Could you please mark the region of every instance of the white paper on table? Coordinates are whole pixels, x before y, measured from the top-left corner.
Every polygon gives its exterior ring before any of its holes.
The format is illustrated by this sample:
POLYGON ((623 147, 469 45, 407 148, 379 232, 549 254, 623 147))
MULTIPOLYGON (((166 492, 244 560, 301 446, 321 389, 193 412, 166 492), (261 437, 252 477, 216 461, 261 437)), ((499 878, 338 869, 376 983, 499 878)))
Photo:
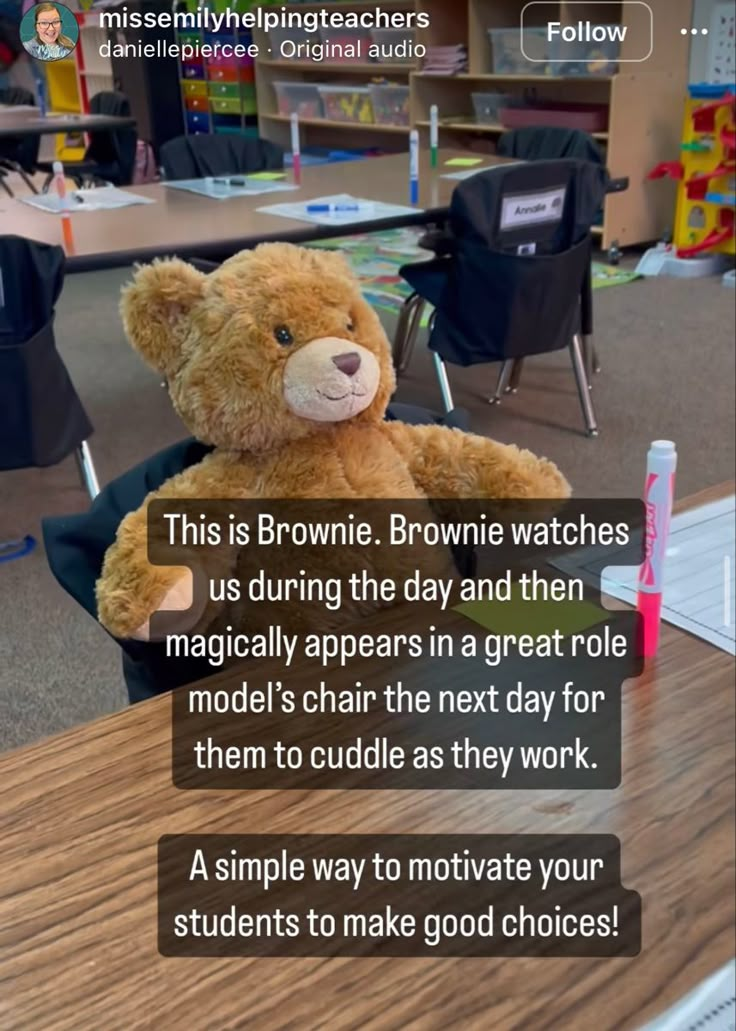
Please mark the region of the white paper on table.
POLYGON ((65 210, 71 214, 114 209, 135 205, 156 203, 152 198, 143 197, 114 187, 101 187, 97 188, 69 191, 63 203, 60 197, 55 193, 32 195, 21 198, 22 202, 53 214, 60 214, 65 210))
POLYGON ((336 226, 382 220, 405 214, 421 213, 422 208, 388 204, 342 194, 315 198, 296 203, 276 204, 256 209, 261 213, 279 216, 326 226, 336 226), (359 210, 321 213, 308 211, 307 207, 314 205, 344 205, 357 206, 359 210))
POLYGON ((736 1031, 736 961, 731 961, 685 996, 658 1018, 646 1025, 641 1031, 714 1031, 736 1031))
MULTIPOLYGON (((732 496, 672 516, 665 559, 662 619, 734 655, 736 650, 734 599, 736 595, 735 565, 736 541, 736 499, 732 496)), ((562 571, 590 582, 600 582, 602 593, 631 604, 636 605, 638 566, 631 564, 631 549, 622 549, 620 563, 608 548, 603 561, 600 551, 590 547, 557 559, 552 564, 562 571)))
POLYGON ((216 177, 210 177, 188 180, 164 181, 163 185, 170 188, 183 190, 214 199, 223 200, 244 196, 256 196, 262 194, 299 190, 298 186, 285 182, 254 179, 250 179, 246 176, 235 176, 244 180, 244 185, 234 185, 229 181, 215 182, 216 177))

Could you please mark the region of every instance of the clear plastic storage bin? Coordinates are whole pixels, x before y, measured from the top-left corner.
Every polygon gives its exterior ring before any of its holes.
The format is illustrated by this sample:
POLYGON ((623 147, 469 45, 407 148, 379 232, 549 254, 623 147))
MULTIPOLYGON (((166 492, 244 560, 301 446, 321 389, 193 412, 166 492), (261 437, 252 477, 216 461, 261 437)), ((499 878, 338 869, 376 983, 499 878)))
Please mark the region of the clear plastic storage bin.
MULTIPOLYGON (((567 42, 557 39, 552 43, 551 56, 556 63, 552 66, 556 75, 603 76, 613 75, 617 72, 621 45, 620 41, 608 39, 591 42, 567 42)), ((605 29, 612 29, 614 26, 601 26, 605 29)))
POLYGON ((368 29, 354 28, 338 28, 332 29, 320 28, 320 43, 329 44, 331 48, 325 59, 331 63, 366 63, 369 59, 370 33, 368 29))
POLYGON ((371 85, 371 92, 375 124, 406 127, 410 126, 410 90, 408 86, 392 85, 371 85))
POLYGON ((324 114, 319 90, 315 84, 292 82, 273 82, 277 97, 278 113, 282 115, 290 115, 295 113, 302 118, 322 118, 324 114))
POLYGON ((491 73, 496 74, 526 75, 535 74, 552 74, 551 61, 552 61, 551 46, 547 39, 547 28, 525 28, 523 34, 523 52, 522 48, 522 32, 520 28, 488 29, 491 48, 491 73))
POLYGON ((339 86, 318 85, 317 88, 322 101, 325 118, 333 121, 372 124, 374 120, 371 91, 370 87, 351 86, 347 85, 339 86))
POLYGON ((476 123, 495 125, 500 124, 500 110, 513 105, 513 98, 507 94, 499 92, 488 92, 486 93, 472 93, 472 100, 476 123))
POLYGON ((416 64, 416 59, 412 53, 416 38, 416 32, 412 29, 373 29, 371 33, 371 42, 382 48, 383 52, 374 58, 379 63, 416 64), (398 48, 398 57, 395 52, 398 48))
POLYGON ((316 43, 320 41, 318 32, 309 33, 304 28, 293 28, 276 28, 269 31, 268 36, 271 53, 263 55, 273 60, 290 60, 309 59, 303 52, 301 57, 296 49, 299 44, 316 43), (285 50, 282 54, 282 47, 286 44, 285 50))

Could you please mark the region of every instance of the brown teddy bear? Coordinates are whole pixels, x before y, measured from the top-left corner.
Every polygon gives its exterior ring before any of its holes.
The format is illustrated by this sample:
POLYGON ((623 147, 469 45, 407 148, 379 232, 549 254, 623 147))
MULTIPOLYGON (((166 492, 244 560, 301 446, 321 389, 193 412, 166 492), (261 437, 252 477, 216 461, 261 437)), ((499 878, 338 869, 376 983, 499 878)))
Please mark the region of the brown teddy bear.
POLYGON ((107 552, 97 591, 99 620, 115 637, 149 639, 149 617, 159 609, 188 610, 192 604, 192 575, 189 568, 151 565, 147 557, 147 504, 154 499, 280 499, 567 498, 569 484, 551 462, 516 447, 436 425, 415 426, 383 420, 396 384, 389 345, 378 316, 360 294, 359 285, 341 254, 273 242, 236 255, 207 277, 179 259, 158 261, 139 270, 123 294, 121 309, 127 335, 147 363, 165 376, 174 406, 194 437, 216 448, 201 462, 171 479, 121 522, 116 542, 107 552))

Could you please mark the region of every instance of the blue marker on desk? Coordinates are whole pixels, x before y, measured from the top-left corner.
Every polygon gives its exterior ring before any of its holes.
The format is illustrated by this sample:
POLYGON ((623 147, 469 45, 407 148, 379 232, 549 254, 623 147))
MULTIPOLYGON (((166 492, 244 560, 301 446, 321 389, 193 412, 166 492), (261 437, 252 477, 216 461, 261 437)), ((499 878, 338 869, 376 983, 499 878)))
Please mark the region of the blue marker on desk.
POLYGON ((412 130, 410 134, 410 204, 417 205, 419 201, 419 135, 418 130, 412 130))
POLYGON ((333 213, 356 212, 360 211, 363 206, 358 204, 307 204, 306 209, 308 213, 314 214, 318 213, 322 214, 333 213))

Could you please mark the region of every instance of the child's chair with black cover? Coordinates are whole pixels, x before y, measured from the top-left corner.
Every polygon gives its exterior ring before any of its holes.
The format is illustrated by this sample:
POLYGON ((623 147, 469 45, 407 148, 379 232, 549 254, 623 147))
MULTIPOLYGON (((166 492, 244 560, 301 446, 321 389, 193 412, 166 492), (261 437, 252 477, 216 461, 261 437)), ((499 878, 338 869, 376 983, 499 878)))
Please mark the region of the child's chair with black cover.
MULTIPOLYGON (((13 172, 20 176, 28 189, 33 193, 39 193, 30 176, 36 170, 41 136, 30 134, 21 134, 17 136, 8 136, 0 137, 0 184, 9 196, 15 196, 7 180, 7 172, 13 172)), ((35 106, 35 96, 26 88, 14 87, 0 88, 0 106, 21 106, 26 107, 35 106)))
MULTIPOLYGON (((551 126, 540 126, 509 130, 500 136, 496 145, 496 152, 499 156, 526 161, 535 161, 571 158, 589 161, 600 166, 605 166, 604 154, 594 137, 582 130, 551 126)), ((600 372, 600 364, 593 340, 592 293, 591 304, 584 307, 581 316, 581 335, 588 374, 600 372)), ((606 193, 622 192, 628 188, 629 182, 627 177, 612 178, 606 169, 606 193)), ((522 362, 518 362, 513 371, 510 382, 511 389, 515 390, 520 377, 522 362)), ((603 213, 602 208, 599 215, 602 222, 603 213)), ((615 243, 611 250, 617 250, 615 243)))
POLYGON ((229 134, 195 134, 197 135, 176 137, 163 145, 161 149, 161 162, 163 178, 170 181, 224 175, 250 174, 267 171, 280 171, 283 167, 284 151, 270 141, 229 134))
POLYGON ((431 238, 434 259, 402 267, 401 275, 415 290, 404 306, 394 345, 394 361, 401 372, 417 333, 425 303, 434 305, 429 341, 446 411, 454 408, 445 362, 465 366, 494 362, 502 362, 497 388, 490 402, 498 402, 508 386, 516 363, 527 357, 569 348, 587 432, 594 437, 598 432, 580 334, 582 317, 591 310, 591 226, 605 194, 606 169, 586 161, 568 159, 552 161, 501 165, 475 175, 460 184, 453 193, 447 230, 431 238))
POLYGON ((87 443, 92 427, 56 347, 53 328, 54 308, 62 289, 65 257, 61 247, 42 244, 20 237, 2 236, 0 240, 0 478, 3 470, 52 466, 75 452, 83 482, 92 499, 99 493, 97 477, 87 443))
MULTIPOLYGON (((103 182, 111 183, 119 187, 130 185, 133 179, 137 141, 137 132, 135 126, 121 128, 92 130, 89 134, 89 142, 82 161, 64 163, 64 173, 74 181, 78 188, 103 182)), ((104 115, 112 117, 131 117, 130 99, 118 91, 102 91, 92 96, 89 106, 91 115, 104 115)), ((53 179, 53 161, 44 161, 37 164, 39 170, 47 173, 43 188, 46 193, 53 179)))

